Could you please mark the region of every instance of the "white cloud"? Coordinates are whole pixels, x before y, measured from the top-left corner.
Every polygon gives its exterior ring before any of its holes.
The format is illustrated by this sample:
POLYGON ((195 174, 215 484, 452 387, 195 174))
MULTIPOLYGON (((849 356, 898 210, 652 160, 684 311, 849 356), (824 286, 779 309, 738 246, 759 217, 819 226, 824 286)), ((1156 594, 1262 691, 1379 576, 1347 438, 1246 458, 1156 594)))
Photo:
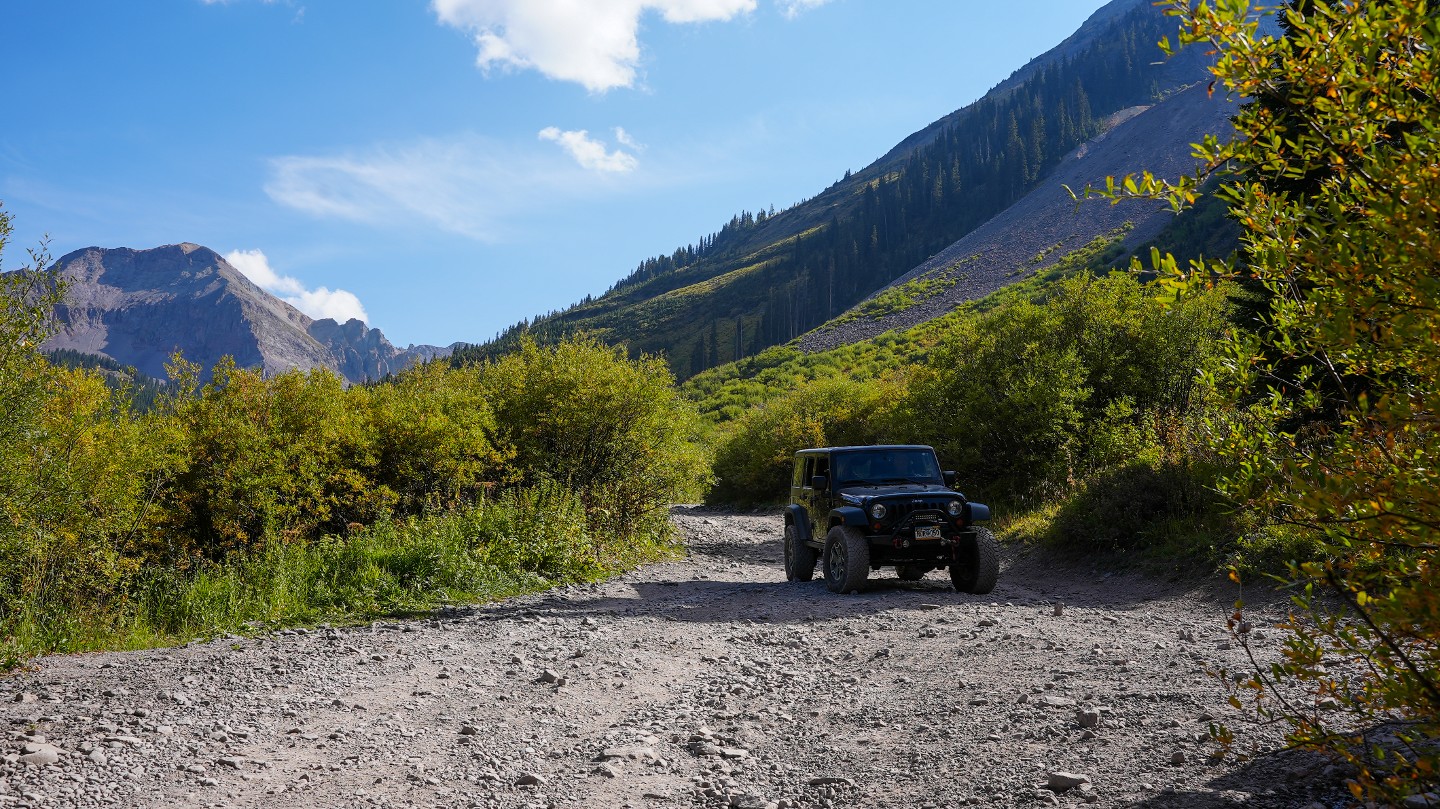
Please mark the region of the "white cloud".
POLYGON ((265 254, 259 250, 235 250, 225 256, 226 260, 258 286, 281 297, 285 301, 313 319, 332 318, 341 323, 353 318, 368 322, 369 318, 359 300, 353 293, 343 290, 331 290, 323 286, 312 290, 306 289, 298 279, 279 274, 271 267, 265 254))
POLYGON ((624 146, 636 151, 644 151, 645 147, 634 140, 632 136, 624 129, 620 127, 615 127, 614 132, 617 142, 624 146))
MULTIPOLYGON (((539 131, 539 139, 558 143, 582 167, 592 171, 622 173, 633 171, 638 165, 637 157, 618 149, 608 152, 605 144, 597 140, 590 138, 586 130, 564 131, 552 126, 539 131)), ((624 130, 616 128, 617 139, 629 140, 624 130)))
POLYGON ((323 286, 313 290, 308 290, 297 296, 285 297, 286 302, 315 319, 331 318, 340 323, 344 323, 350 319, 357 319, 368 324, 369 318, 358 298, 353 293, 343 290, 330 290, 323 286))
POLYGON ((263 252, 259 250, 235 250, 225 256, 226 261, 239 270, 250 280, 265 290, 275 293, 295 295, 304 291, 303 285, 296 279, 280 275, 273 270, 263 252))
MULTIPOLYGON (((569 200, 612 190, 619 174, 612 170, 585 170, 560 153, 537 145, 513 146, 470 134, 442 138, 425 138, 398 145, 384 145, 342 154, 272 158, 265 190, 273 201, 319 218, 341 219, 395 231, 420 224, 486 242, 501 241, 510 231, 511 223, 569 200)), ((602 161, 623 166, 632 155, 606 153, 602 161)))
POLYGON ((777 0, 777 3, 785 17, 789 19, 793 19, 806 11, 813 9, 826 4, 830 0, 777 0))
MULTIPOLYGON (((534 69, 551 78, 579 83, 594 93, 634 85, 640 58, 638 30, 642 15, 653 10, 671 24, 728 20, 755 9, 757 0, 432 0, 431 8, 442 23, 472 34, 478 49, 477 64, 482 68, 534 69)), ((818 0, 783 0, 790 4, 814 5, 818 0)))

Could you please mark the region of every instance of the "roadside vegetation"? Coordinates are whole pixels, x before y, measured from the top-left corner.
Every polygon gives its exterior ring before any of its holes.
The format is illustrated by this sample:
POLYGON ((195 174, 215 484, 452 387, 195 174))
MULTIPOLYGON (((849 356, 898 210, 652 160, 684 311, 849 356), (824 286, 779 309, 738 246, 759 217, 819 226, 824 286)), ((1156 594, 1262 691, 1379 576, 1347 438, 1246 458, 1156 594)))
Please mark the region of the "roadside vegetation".
MULTIPOLYGON (((155 645, 262 625, 357 620, 590 580, 673 551, 668 504, 694 498, 707 474, 697 414, 678 394, 666 365, 656 358, 630 359, 621 351, 581 336, 543 348, 527 342, 502 359, 459 368, 432 362, 380 385, 347 387, 331 372, 287 372, 271 377, 224 362, 209 372, 176 357, 168 386, 139 405, 105 368, 55 365, 38 349, 50 332, 49 313, 65 292, 34 254, 27 272, 0 274, 0 401, 7 416, 0 424, 0 669, 45 652, 155 645)), ((0 240, 10 235, 10 216, 0 210, 0 240)))
MULTIPOLYGON (((1232 705, 1261 720, 1282 722, 1290 744, 1337 758, 1356 800, 1407 805, 1433 804, 1440 773, 1440 551, 1440 349, 1435 338, 1440 309, 1436 238, 1440 228, 1440 22, 1430 0, 1292 0, 1280 15, 1284 38, 1262 37, 1242 4, 1171 1, 1170 13, 1180 20, 1180 44, 1199 43, 1221 54, 1213 73, 1226 90, 1254 99, 1236 119, 1237 136, 1227 144, 1211 138, 1196 149, 1207 170, 1173 184, 1142 176, 1120 183, 1120 194, 1168 198, 1177 209, 1190 205, 1209 176, 1220 174, 1219 191, 1242 228, 1241 266, 1157 260, 1160 282, 1180 300, 1204 294, 1217 278, 1233 278, 1257 291, 1252 328, 1231 330, 1224 344, 1226 359, 1205 383, 1231 407, 1211 427, 1207 446, 1230 462, 1217 489, 1272 532, 1310 544, 1313 553, 1289 555, 1278 579, 1296 593, 1281 663, 1221 677, 1232 686, 1232 705)), ((1230 751, 1245 752, 1245 741, 1218 725, 1211 732, 1230 751)), ((1242 645, 1252 629, 1239 603, 1230 627, 1242 645)))
POLYGON ((1174 305, 1156 296, 1159 288, 1113 266, 1125 263, 1120 230, 1069 254, 1041 272, 936 320, 814 355, 783 348, 699 375, 682 386, 714 428, 716 481, 709 501, 745 505, 774 504, 787 496, 791 453, 798 447, 882 441, 933 444, 968 495, 997 506, 1004 535, 1067 552, 1121 554, 1148 565, 1214 566, 1233 556, 1251 559, 1263 534, 1244 538, 1241 518, 1214 490, 1222 460, 1202 445, 1206 419, 1223 405, 1202 386, 1202 375, 1222 361, 1221 339, 1237 313, 1249 310, 1239 286, 1222 286, 1174 305))
POLYGON ((790 459, 796 447, 881 442, 933 444, 968 495, 997 506, 1008 534, 1069 552, 1127 553, 1147 562, 1214 564, 1237 547, 1223 538, 1235 534, 1234 513, 1213 490, 1221 462, 1203 446, 1204 421, 1221 406, 1201 386, 1201 374, 1221 361, 1221 337, 1230 325, 1235 287, 1221 287, 1174 304, 1157 299, 1155 289, 1127 273, 1096 273, 1092 264, 1113 254, 1099 246, 1068 264, 1070 271, 1015 287, 913 330, 821 354, 755 358, 749 381, 738 375, 717 384, 716 373, 685 383, 717 427, 712 502, 748 505, 775 503, 787 496, 790 459), (763 397, 745 408, 736 403, 748 391, 763 397), (781 393, 764 380, 794 379, 781 393))

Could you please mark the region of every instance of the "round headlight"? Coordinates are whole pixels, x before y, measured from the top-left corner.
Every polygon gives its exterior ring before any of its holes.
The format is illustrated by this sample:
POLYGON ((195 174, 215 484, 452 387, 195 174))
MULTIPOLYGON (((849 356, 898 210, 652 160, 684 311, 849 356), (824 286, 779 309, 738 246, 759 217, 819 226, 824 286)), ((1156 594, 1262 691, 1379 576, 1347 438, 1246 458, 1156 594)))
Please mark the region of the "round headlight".
POLYGON ((875 520, 880 520, 884 518, 887 512, 885 505, 880 503, 876 503, 871 506, 869 510, 870 517, 875 520))
POLYGON ((963 503, 958 500, 952 500, 947 503, 946 509, 950 516, 957 517, 962 513, 963 507, 963 503))

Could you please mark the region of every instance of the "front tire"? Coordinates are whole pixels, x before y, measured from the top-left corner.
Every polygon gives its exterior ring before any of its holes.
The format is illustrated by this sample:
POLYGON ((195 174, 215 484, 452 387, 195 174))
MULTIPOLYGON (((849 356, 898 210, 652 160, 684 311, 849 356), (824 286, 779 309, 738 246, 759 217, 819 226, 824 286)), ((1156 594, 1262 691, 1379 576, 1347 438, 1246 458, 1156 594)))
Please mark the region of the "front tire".
POLYGON ((975 528, 973 540, 962 541, 957 549, 957 558, 950 564, 950 573, 953 585, 958 592, 974 594, 987 594, 993 590, 998 580, 999 564, 999 544, 987 528, 975 528))
POLYGON ((787 523, 784 529, 784 562, 787 581, 799 581, 804 582, 812 580, 817 559, 815 550, 800 539, 794 525, 787 523))
POLYGON ((826 540, 824 554, 824 572, 827 589, 837 593, 857 591, 863 586, 868 576, 870 565, 869 545, 863 533, 857 528, 838 525, 830 529, 826 540))

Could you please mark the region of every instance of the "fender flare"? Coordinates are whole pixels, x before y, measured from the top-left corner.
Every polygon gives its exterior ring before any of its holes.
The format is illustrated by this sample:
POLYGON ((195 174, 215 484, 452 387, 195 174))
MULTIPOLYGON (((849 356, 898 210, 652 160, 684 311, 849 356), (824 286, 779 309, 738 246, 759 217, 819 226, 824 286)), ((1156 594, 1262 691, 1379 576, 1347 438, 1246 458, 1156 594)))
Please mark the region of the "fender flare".
POLYGON ((829 516, 829 525, 840 525, 864 528, 868 526, 868 520, 866 514, 861 508, 852 506, 846 506, 832 509, 829 516))
POLYGON ((974 502, 967 502, 964 507, 963 518, 966 525, 978 522, 988 521, 991 517, 991 513, 989 507, 985 504, 974 502))
POLYGON ((791 504, 785 508, 785 524, 793 526, 799 540, 806 543, 812 541, 810 526, 810 521, 804 507, 798 504, 791 504))

